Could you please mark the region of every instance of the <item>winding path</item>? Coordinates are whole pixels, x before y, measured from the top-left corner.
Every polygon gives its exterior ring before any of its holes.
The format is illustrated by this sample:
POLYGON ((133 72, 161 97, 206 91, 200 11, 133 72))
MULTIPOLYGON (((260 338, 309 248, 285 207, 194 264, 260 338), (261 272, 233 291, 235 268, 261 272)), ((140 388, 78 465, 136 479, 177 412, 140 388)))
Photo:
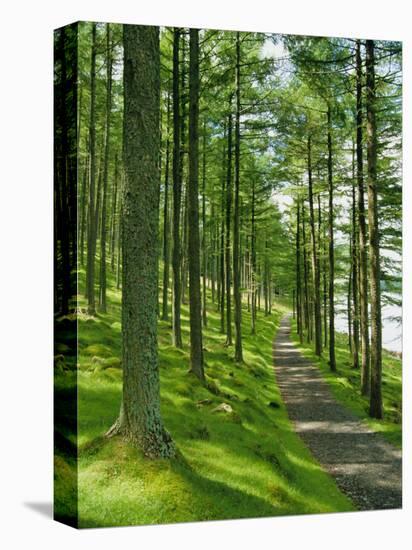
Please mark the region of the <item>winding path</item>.
POLYGON ((333 396, 328 385, 323 379, 319 370, 303 357, 290 339, 290 316, 284 316, 273 344, 273 356, 277 381, 290 418, 296 431, 320 463, 335 479, 339 487, 355 504, 360 510, 401 508, 402 504, 402 465, 401 450, 394 447, 362 422, 344 406, 337 402, 333 396))

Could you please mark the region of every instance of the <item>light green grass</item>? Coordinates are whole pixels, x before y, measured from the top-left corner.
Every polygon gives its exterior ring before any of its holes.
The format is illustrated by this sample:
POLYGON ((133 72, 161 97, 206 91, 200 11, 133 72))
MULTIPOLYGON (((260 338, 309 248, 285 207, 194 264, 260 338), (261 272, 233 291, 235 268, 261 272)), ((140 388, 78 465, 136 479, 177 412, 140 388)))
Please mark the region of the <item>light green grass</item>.
POLYGON ((296 329, 296 323, 292 322, 292 339, 303 354, 315 364, 319 366, 325 379, 330 385, 335 397, 377 432, 381 433, 387 440, 399 447, 402 447, 402 360, 383 349, 383 362, 382 389, 384 409, 384 420, 371 419, 368 414, 369 408, 369 399, 360 395, 360 370, 352 368, 351 356, 348 344, 348 336, 342 333, 336 333, 336 344, 335 348, 337 369, 337 373, 331 373, 328 362, 328 349, 324 349, 322 358, 317 357, 314 352, 314 346, 305 342, 300 344, 296 329))
MULTIPOLYGON (((189 372, 189 342, 188 309, 185 305, 182 310, 184 350, 177 350, 171 344, 171 325, 167 322, 159 321, 159 349, 162 414, 167 430, 171 433, 179 452, 177 458, 170 461, 145 459, 140 451, 118 438, 107 440, 102 437, 115 419, 119 409, 121 392, 120 292, 110 291, 108 313, 92 319, 81 313, 79 319, 79 359, 78 382, 79 414, 79 525, 83 527, 147 524, 313 513, 351 511, 354 506, 338 489, 333 479, 323 471, 293 430, 276 385, 272 363, 272 342, 285 308, 278 305, 270 317, 258 316, 256 336, 250 336, 250 314, 243 310, 244 364, 238 365, 233 361, 234 349, 225 347, 225 336, 219 332, 220 321, 214 305, 209 303, 208 326, 203 332, 208 386, 204 387, 189 372), (232 406, 233 413, 213 412, 214 407, 224 402, 232 406)), ((85 303, 80 296, 80 306, 85 308, 85 303)))

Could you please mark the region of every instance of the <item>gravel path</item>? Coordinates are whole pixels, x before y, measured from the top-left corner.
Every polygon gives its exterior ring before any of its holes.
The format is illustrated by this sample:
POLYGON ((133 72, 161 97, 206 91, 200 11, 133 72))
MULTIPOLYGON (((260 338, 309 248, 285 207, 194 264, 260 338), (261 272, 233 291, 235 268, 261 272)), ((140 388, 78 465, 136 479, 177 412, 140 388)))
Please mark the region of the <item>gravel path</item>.
POLYGON ((290 418, 294 424, 294 428, 309 448, 314 456, 335 479, 339 487, 355 504, 360 510, 402 508, 402 467, 401 450, 394 447, 357 418, 347 408, 336 401, 318 369, 305 359, 290 340, 290 316, 284 316, 274 342, 273 353, 277 381, 290 418))

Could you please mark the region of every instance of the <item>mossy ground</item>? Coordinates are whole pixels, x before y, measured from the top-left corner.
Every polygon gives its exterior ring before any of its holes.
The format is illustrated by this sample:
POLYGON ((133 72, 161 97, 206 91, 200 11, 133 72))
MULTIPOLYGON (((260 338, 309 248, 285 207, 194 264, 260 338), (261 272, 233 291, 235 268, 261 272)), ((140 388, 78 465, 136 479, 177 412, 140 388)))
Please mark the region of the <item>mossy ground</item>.
POLYGON ((336 343, 335 348, 337 369, 336 373, 331 372, 328 361, 328 349, 324 349, 322 358, 317 357, 314 352, 314 346, 305 342, 300 345, 295 322, 292 322, 292 338, 296 345, 308 359, 319 366, 324 377, 329 384, 336 399, 343 403, 377 432, 381 433, 387 440, 399 447, 402 447, 402 360, 390 352, 383 350, 382 390, 384 409, 384 420, 378 420, 369 417, 369 399, 360 395, 360 370, 352 367, 351 355, 348 344, 348 335, 341 333, 336 333, 336 343))
MULTIPOLYGON (((272 363, 272 342, 285 309, 278 304, 270 317, 258 316, 256 336, 250 336, 250 315, 245 309, 243 313, 244 364, 235 364, 233 347, 225 347, 225 337, 219 330, 220 320, 215 306, 209 302, 208 326, 204 331, 204 339, 207 385, 203 386, 189 372, 189 340, 188 307, 183 305, 182 315, 184 350, 177 350, 171 344, 171 322, 159 321, 159 352, 162 413, 164 421, 178 448, 178 457, 170 461, 145 459, 140 451, 118 437, 107 440, 102 436, 118 415, 121 393, 121 374, 120 292, 109 290, 108 295, 108 313, 92 318, 80 313, 79 320, 78 411, 79 475, 79 526, 87 527, 131 525, 345 511, 354 510, 353 505, 338 489, 333 479, 325 473, 293 431, 276 385, 272 363), (234 412, 212 412, 221 403, 228 403, 234 412)), ((60 376, 68 382, 75 374, 71 371, 63 371, 60 376)), ((80 309, 85 308, 85 301, 80 296, 80 309)), ((80 272, 80 284, 85 275, 80 272)))

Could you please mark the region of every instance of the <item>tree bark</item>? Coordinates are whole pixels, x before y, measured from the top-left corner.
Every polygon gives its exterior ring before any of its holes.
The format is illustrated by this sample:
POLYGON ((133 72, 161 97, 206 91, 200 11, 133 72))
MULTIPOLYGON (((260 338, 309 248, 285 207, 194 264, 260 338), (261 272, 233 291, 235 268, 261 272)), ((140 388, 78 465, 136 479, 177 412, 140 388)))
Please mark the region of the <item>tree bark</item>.
POLYGON ((235 334, 235 362, 243 362, 241 322, 242 310, 240 284, 240 210, 239 205, 240 183, 240 33, 237 31, 236 48, 236 102, 235 125, 235 177, 234 200, 234 226, 233 249, 233 276, 234 306, 235 334))
POLYGON ((303 343, 303 330, 302 307, 302 299, 301 276, 301 262, 300 239, 300 200, 301 199, 297 198, 296 211, 297 212, 296 217, 296 299, 297 321, 297 330, 299 337, 301 343, 303 343))
POLYGON ((164 187, 164 201, 163 224, 163 283, 162 306, 162 319, 166 321, 168 318, 168 296, 169 282, 170 260, 169 242, 170 237, 169 208, 169 175, 170 153, 170 141, 169 137, 170 115, 170 93, 168 93, 167 106, 167 119, 166 142, 165 174, 164 187))
POLYGON ((205 121, 203 125, 202 170, 202 262, 203 266, 202 283, 202 323, 205 328, 207 325, 207 296, 206 292, 207 272, 207 261, 206 238, 206 124, 205 121))
POLYGON ((118 154, 116 150, 115 157, 114 180, 113 192, 112 197, 112 208, 111 231, 111 242, 110 246, 111 254, 111 269, 113 273, 115 264, 115 255, 116 233, 118 225, 117 201, 118 189, 119 167, 118 154))
POLYGON ((226 192, 226 233, 225 244, 226 296, 226 334, 227 336, 226 343, 227 347, 232 345, 232 332, 231 309, 231 240, 230 236, 231 220, 232 192, 232 116, 231 112, 232 100, 230 96, 229 103, 228 130, 227 137, 228 141, 227 146, 227 169, 226 192))
POLYGON ((204 378, 203 353, 202 338, 201 294, 200 279, 200 249, 199 226, 199 187, 198 183, 199 169, 199 137, 198 133, 199 109, 199 30, 190 28, 190 55, 189 78, 189 167, 188 190, 188 257, 189 279, 190 309, 190 352, 191 370, 202 382, 204 378))
POLYGON ((173 343, 177 348, 182 348, 181 323, 181 261, 180 238, 180 221, 181 199, 181 174, 180 163, 181 159, 180 148, 180 94, 179 71, 179 55, 180 29, 175 28, 173 35, 173 255, 172 259, 173 277, 173 343))
POLYGON ((225 169, 226 151, 225 147, 226 135, 226 128, 224 128, 223 148, 222 153, 223 158, 222 167, 221 203, 221 217, 220 240, 220 260, 219 264, 220 270, 220 327, 223 335, 225 332, 225 220, 225 212, 226 208, 225 201, 226 193, 225 184, 226 176, 225 169))
POLYGON ((381 419, 383 415, 382 392, 382 331, 381 308, 380 274, 379 225, 378 217, 377 144, 375 110, 376 112, 375 69, 374 40, 366 40, 366 100, 367 122, 367 154, 368 176, 368 215, 369 227, 370 273, 371 333, 370 365, 371 373, 370 398, 370 415, 375 418, 381 419))
POLYGON ((357 211, 356 196, 355 173, 355 164, 354 160, 355 154, 353 154, 353 171, 352 194, 352 253, 351 257, 352 269, 352 295, 353 311, 352 320, 353 324, 352 353, 352 368, 359 369, 359 302, 358 279, 358 234, 357 211))
POLYGON ((334 319, 335 315, 334 296, 334 273, 335 269, 334 256, 334 213, 333 192, 332 149, 332 130, 331 111, 330 104, 328 104, 327 113, 327 125, 328 159, 327 163, 328 167, 328 184, 329 206, 328 218, 329 240, 329 364, 331 371, 336 372, 335 344, 335 332, 334 319))
POLYGON ((322 336, 321 315, 320 292, 320 275, 318 267, 317 246, 316 242, 315 223, 313 195, 312 163, 311 154, 311 135, 308 138, 308 173, 309 195, 309 200, 310 220, 312 252, 311 257, 314 288, 314 305, 315 327, 315 351, 316 355, 320 356, 322 352, 322 336))
POLYGON ((90 119, 89 123, 90 169, 89 196, 88 221, 88 239, 87 254, 86 289, 88 304, 88 311, 89 315, 95 315, 96 313, 94 283, 95 285, 95 250, 96 246, 95 229, 96 225, 95 214, 95 190, 96 168, 96 122, 95 118, 96 84, 96 23, 92 23, 91 67, 90 78, 90 119))
POLYGON ((361 345, 361 391, 362 395, 368 395, 370 388, 369 337, 368 320, 368 285, 367 262, 367 237, 364 196, 363 159, 363 117, 362 94, 362 73, 361 42, 357 39, 356 48, 356 141, 357 175, 358 213, 359 231, 359 269, 360 323, 361 345))
POLYGON ((256 235, 255 212, 255 181, 256 180, 252 179, 252 188, 251 211, 251 271, 250 275, 251 287, 251 333, 253 336, 256 332, 256 291, 257 287, 256 272, 257 268, 256 255, 256 235))
POLYGON ((107 285, 106 276, 106 243, 107 229, 106 225, 107 209, 108 178, 109 166, 110 144, 111 104, 112 106, 112 66, 111 43, 110 24, 106 24, 106 64, 107 68, 106 77, 106 111, 105 134, 104 157, 102 207, 101 234, 100 251, 100 285, 99 304, 101 313, 106 313, 107 309, 106 292, 107 285))
POLYGON ((160 412, 160 403, 157 331, 158 281, 158 197, 160 185, 159 161, 160 133, 159 123, 160 85, 159 28, 154 26, 124 25, 124 148, 125 186, 123 210, 123 278, 122 301, 122 338, 123 400, 119 418, 107 435, 120 433, 141 448, 145 456, 153 458, 167 458, 174 455, 174 446, 169 434, 165 431, 160 412))

